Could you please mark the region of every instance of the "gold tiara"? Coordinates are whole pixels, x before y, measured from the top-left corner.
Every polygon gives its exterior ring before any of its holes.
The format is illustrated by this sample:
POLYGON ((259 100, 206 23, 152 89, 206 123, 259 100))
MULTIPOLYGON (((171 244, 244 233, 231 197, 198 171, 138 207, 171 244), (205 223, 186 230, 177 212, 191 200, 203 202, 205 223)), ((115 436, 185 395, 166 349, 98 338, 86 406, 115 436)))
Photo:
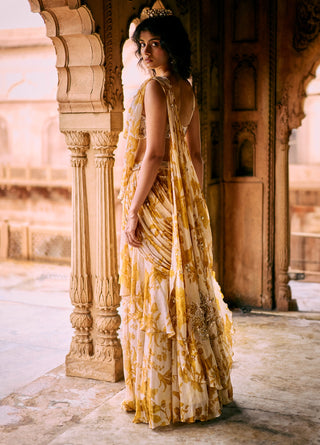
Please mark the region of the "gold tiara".
POLYGON ((146 16, 149 18, 159 17, 163 17, 173 15, 173 12, 169 9, 156 9, 150 8, 145 11, 146 16))
POLYGON ((149 18, 160 17, 164 17, 168 16, 173 15, 173 13, 170 9, 166 9, 163 4, 161 0, 156 0, 152 8, 148 7, 145 7, 142 12, 140 17, 142 21, 143 20, 149 18))

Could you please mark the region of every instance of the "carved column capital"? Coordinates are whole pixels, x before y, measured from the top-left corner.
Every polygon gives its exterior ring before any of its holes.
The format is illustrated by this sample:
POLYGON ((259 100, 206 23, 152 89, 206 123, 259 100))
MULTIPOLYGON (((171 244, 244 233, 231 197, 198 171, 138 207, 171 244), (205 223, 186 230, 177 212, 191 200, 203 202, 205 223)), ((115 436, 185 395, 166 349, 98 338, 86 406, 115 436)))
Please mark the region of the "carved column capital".
POLYGON ((96 155, 101 154, 107 157, 114 157, 114 150, 116 149, 119 135, 119 131, 107 131, 97 130, 95 131, 91 131, 90 134, 92 146, 94 150, 96 155))
POLYGON ((89 135, 87 132, 71 130, 69 131, 64 130, 62 132, 65 136, 67 146, 73 155, 80 155, 84 156, 89 147, 90 141, 89 135))

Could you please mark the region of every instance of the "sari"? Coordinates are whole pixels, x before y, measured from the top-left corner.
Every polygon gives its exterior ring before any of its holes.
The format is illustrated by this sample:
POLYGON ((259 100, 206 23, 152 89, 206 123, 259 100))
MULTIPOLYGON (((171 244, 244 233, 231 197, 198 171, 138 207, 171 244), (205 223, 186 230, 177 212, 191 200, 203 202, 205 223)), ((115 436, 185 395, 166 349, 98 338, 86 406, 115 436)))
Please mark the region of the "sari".
POLYGON ((120 249, 120 293, 122 300, 122 341, 126 395, 121 407, 128 411, 135 411, 134 422, 148 423, 151 428, 178 422, 191 422, 208 420, 220 416, 222 405, 232 402, 232 387, 230 379, 232 360, 232 315, 225 303, 213 270, 212 239, 208 209, 192 162, 170 82, 164 77, 154 77, 160 84, 166 96, 170 139, 170 154, 168 162, 162 162, 153 186, 139 212, 139 229, 142 239, 142 247, 136 248, 128 245, 124 231, 129 208, 136 189, 140 165, 135 163, 145 91, 149 79, 143 83, 133 100, 128 112, 127 124, 125 130, 126 146, 125 163, 120 192, 123 210, 120 249))

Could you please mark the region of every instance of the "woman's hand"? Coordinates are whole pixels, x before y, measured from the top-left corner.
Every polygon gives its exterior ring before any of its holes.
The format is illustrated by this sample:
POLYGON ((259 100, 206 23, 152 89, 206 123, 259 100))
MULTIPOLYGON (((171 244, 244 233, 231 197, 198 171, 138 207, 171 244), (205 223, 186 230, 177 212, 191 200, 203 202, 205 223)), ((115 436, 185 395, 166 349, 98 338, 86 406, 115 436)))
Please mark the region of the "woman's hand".
POLYGON ((127 224, 125 229, 125 233, 129 244, 130 245, 134 247, 140 247, 142 243, 141 242, 138 229, 138 217, 137 213, 134 213, 129 211, 127 219, 127 224))

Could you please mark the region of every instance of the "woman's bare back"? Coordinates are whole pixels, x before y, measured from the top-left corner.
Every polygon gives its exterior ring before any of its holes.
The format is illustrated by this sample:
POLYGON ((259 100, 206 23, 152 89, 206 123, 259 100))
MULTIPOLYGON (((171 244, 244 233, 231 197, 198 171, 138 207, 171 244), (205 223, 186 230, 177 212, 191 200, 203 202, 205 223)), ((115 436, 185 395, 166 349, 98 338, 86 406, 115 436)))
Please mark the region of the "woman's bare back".
MULTIPOLYGON (((186 132, 189 125, 193 116, 194 111, 195 107, 195 99, 193 91, 191 86, 188 81, 183 80, 182 78, 171 83, 177 107, 179 114, 181 124, 185 131, 186 132)), ((147 138, 141 138, 139 140, 136 157, 136 161, 137 163, 142 161, 146 150, 147 138)), ((166 137, 165 146, 165 151, 164 160, 169 160, 169 155, 170 139, 166 137)), ((144 110, 143 113, 144 116, 144 110)))

